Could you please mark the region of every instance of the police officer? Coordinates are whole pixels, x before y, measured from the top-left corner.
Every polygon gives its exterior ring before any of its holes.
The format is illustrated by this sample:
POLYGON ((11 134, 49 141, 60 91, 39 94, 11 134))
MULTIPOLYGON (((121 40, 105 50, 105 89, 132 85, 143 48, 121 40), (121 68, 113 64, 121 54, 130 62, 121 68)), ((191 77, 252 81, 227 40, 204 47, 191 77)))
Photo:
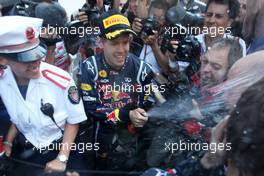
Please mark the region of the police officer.
POLYGON ((151 67, 128 52, 131 39, 131 34, 135 33, 130 27, 128 19, 114 10, 104 13, 99 21, 100 34, 100 38, 102 45, 103 53, 86 59, 81 66, 81 71, 80 86, 86 112, 89 116, 93 117, 95 124, 95 140, 100 144, 100 148, 97 154, 97 168, 103 167, 110 169, 129 170, 133 166, 132 161, 137 154, 138 149, 136 145, 138 132, 134 127, 142 127, 146 124, 148 117, 144 109, 144 97, 147 93, 147 85, 151 84, 152 76, 152 72, 151 67))
MULTIPOLYGON (((82 102, 79 96, 73 80, 68 73, 56 67, 40 61, 45 57, 39 49, 39 41, 38 36, 42 23, 42 19, 17 16, 8 16, 0 18, 0 58, 7 60, 7 67, 1 77, 0 84, 0 95, 6 107, 11 119, 12 123, 5 141, 4 146, 7 156, 10 156, 11 152, 14 157, 45 166, 45 171, 49 172, 58 171, 64 171, 67 167, 77 169, 70 160, 74 158, 74 162, 80 164, 81 155, 76 151, 71 151, 79 127, 78 123, 85 121, 87 118, 84 111, 82 102), (15 146, 12 151, 13 142, 16 136, 20 139, 18 143, 20 146, 19 153, 15 146), (69 163, 66 162, 70 159, 69 163)), ((29 166, 16 164, 17 168, 13 175, 34 175, 37 169, 29 166)))

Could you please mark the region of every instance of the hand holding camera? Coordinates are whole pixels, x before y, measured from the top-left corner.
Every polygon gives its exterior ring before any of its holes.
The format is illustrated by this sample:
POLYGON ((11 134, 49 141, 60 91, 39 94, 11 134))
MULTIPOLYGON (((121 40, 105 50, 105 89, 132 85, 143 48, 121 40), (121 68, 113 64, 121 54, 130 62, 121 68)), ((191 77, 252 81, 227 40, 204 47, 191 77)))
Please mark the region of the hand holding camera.
POLYGON ((153 30, 152 33, 153 31, 153 35, 145 36, 143 38, 144 43, 148 45, 153 46, 158 44, 157 37, 158 39, 158 31, 153 30))
POLYGON ((77 14, 76 19, 79 20, 81 23, 82 21, 84 25, 88 24, 89 18, 88 20, 88 15, 83 11, 81 11, 77 14))
POLYGON ((143 21, 141 19, 136 17, 133 22, 132 24, 132 28, 136 33, 140 33, 142 29, 143 26, 141 22, 143 21))

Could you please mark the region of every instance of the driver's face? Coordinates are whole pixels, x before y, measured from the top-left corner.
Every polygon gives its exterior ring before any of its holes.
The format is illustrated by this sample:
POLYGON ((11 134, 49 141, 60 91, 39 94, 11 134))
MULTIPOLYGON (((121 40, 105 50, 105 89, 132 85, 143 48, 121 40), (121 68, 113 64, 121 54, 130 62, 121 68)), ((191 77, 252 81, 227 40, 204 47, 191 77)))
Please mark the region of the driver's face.
POLYGON ((125 34, 122 34, 116 38, 112 40, 108 40, 104 39, 102 40, 102 44, 106 61, 112 68, 116 70, 120 70, 123 66, 124 64, 129 51, 130 37, 131 36, 127 33, 123 33, 125 34))

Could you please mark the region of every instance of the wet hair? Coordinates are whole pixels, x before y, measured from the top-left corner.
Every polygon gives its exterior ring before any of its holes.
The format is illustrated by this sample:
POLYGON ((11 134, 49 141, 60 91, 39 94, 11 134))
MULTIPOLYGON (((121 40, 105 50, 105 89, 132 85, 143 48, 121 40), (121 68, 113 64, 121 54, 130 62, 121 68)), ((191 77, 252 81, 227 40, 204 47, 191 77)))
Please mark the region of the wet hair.
POLYGON ((229 48, 228 57, 228 69, 227 67, 228 71, 236 61, 243 57, 243 51, 242 47, 239 42, 239 40, 233 37, 230 37, 226 38, 221 38, 214 41, 211 46, 211 49, 220 49, 229 48))
POLYGON ((240 172, 240 175, 247 175, 262 176, 264 172, 264 131, 263 133, 264 127, 264 78, 261 79, 261 80, 254 84, 245 91, 242 95, 232 113, 229 119, 227 130, 227 142, 230 142, 232 147, 227 156, 240 172))
POLYGON ((208 9, 208 8, 211 3, 214 3, 224 5, 228 5, 228 6, 229 14, 228 12, 229 18, 234 19, 238 16, 239 12, 240 6, 239 2, 236 0, 208 0, 206 7, 206 13, 208 9))

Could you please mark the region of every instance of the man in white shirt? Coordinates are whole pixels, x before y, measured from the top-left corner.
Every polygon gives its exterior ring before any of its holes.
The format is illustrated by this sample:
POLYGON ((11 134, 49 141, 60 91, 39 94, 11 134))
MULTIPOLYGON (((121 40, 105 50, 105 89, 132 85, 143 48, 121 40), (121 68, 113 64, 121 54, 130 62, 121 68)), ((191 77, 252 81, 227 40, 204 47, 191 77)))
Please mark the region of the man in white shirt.
MULTIPOLYGON (((196 37, 201 44, 202 48, 202 54, 204 54, 208 49, 214 41, 222 37, 227 38, 234 37, 230 35, 231 31, 231 25, 232 23, 238 15, 239 13, 239 4, 237 0, 230 0, 226 1, 222 0, 209 0, 207 3, 205 15, 204 27, 203 28, 203 33, 199 35, 196 37)), ((246 54, 246 47, 245 43, 243 39, 238 39, 240 44, 243 49, 243 56, 247 55, 246 54)))
MULTIPOLYGON (((24 148, 28 149, 32 149, 32 155, 25 157, 19 155, 20 158, 36 164, 45 165, 45 171, 50 172, 56 171, 61 172, 65 171, 67 165, 71 150, 79 128, 79 123, 85 121, 87 118, 84 111, 83 104, 78 94, 77 88, 73 80, 68 73, 56 67, 40 61, 45 57, 39 49, 39 42, 38 35, 42 24, 42 20, 37 18, 14 16, 8 16, 0 18, 0 25, 5 27, 0 29, 0 56, 1 60, 7 60, 7 67, 1 77, 0 86, 0 95, 9 113, 12 124, 10 128, 4 144, 5 151, 7 156, 11 155, 13 141, 18 134, 24 137, 24 148), (54 144, 60 144, 61 146, 54 144)), ((19 175, 34 175, 34 170, 24 168, 20 170, 19 175)), ((79 159, 75 158, 75 162, 79 159)))
MULTIPOLYGON (((148 16, 154 19, 158 22, 159 30, 154 31, 152 35, 146 36, 142 36, 142 40, 144 41, 144 45, 141 51, 139 58, 152 65, 153 71, 156 72, 160 72, 166 70, 167 70, 168 61, 167 57, 163 54, 160 48, 159 36, 165 24, 165 14, 168 8, 168 4, 164 1, 158 0, 154 0, 156 1, 152 1, 149 8, 149 12, 148 16)), ((139 18, 135 18, 132 25, 132 29, 136 32, 140 34, 143 27, 143 23, 142 25, 143 20, 139 18)))

